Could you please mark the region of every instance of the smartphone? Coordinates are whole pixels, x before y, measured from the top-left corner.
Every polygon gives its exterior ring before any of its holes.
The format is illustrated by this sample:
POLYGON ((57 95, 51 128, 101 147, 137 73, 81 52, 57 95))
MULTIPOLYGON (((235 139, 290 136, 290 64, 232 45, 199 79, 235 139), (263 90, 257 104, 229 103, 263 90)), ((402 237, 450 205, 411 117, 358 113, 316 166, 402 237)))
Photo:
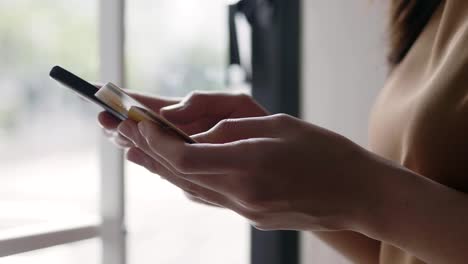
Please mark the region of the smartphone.
POLYGON ((81 97, 88 101, 98 105, 115 117, 120 120, 130 119, 139 122, 145 120, 151 121, 170 131, 182 139, 186 142, 191 144, 196 142, 189 136, 170 122, 133 97, 125 91, 112 83, 108 83, 99 89, 95 86, 66 70, 59 66, 54 66, 49 73, 50 77, 76 93, 81 97))

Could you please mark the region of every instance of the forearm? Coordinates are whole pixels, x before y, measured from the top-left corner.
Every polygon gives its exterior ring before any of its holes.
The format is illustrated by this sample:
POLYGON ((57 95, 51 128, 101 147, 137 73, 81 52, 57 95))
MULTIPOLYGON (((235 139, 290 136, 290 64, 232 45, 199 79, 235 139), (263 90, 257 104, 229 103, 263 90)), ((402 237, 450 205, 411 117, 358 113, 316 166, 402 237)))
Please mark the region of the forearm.
POLYGON ((468 195, 437 183, 409 171, 397 168, 392 168, 380 177, 380 191, 383 197, 381 206, 375 210, 376 214, 370 221, 362 226, 360 231, 374 238, 394 245, 429 263, 465 263, 468 258, 468 195))
POLYGON ((349 231, 328 232, 324 231, 311 232, 321 240, 336 250, 342 255, 354 263, 371 264, 378 263, 380 248, 381 243, 364 235, 355 232, 349 231))

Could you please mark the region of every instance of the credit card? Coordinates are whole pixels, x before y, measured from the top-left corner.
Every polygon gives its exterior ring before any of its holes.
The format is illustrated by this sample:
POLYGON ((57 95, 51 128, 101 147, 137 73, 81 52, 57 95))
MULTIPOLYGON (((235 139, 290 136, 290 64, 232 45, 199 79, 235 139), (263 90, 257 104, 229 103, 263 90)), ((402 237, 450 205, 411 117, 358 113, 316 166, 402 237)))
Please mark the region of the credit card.
POLYGON ((197 143, 192 138, 166 119, 149 108, 113 83, 108 83, 100 88, 95 95, 98 98, 114 110, 127 118, 136 122, 140 122, 145 120, 153 122, 166 129, 167 129, 188 143, 197 143))

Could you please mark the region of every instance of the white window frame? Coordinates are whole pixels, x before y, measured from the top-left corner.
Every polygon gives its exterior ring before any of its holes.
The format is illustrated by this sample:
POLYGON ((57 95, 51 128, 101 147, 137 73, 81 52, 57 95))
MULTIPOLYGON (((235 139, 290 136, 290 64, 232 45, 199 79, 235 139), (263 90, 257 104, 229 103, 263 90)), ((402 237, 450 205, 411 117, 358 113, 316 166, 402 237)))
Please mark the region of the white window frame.
MULTIPOLYGON (((77 223, 61 223, 22 228, 0 232, 0 257, 4 257, 59 245, 62 245, 92 238, 101 238, 102 244, 102 264, 126 264, 126 258, 125 195, 124 188, 124 163, 122 151, 118 150, 102 137, 100 144, 100 175, 101 181, 100 198, 100 220, 81 220, 77 223)), ((99 36, 100 58, 100 74, 101 80, 111 80, 119 85, 124 86, 124 50, 125 28, 124 20, 125 8, 125 0, 99 0, 99 36)))

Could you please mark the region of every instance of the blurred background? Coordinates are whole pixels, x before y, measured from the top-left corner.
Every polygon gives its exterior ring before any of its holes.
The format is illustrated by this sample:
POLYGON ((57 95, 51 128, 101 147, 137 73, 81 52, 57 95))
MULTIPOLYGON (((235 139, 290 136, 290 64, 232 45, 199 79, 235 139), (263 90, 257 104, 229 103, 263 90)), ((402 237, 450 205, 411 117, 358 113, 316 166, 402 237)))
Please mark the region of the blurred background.
MULTIPOLYGON (((91 219, 99 217, 100 167, 98 149, 101 132, 96 120, 97 109, 47 77, 50 68, 58 64, 91 81, 99 81, 99 0, 0 0, 0 236, 5 230, 65 219, 91 219)), ((300 96, 298 100, 301 118, 340 133, 365 146, 367 142, 367 117, 375 96, 383 84, 387 73, 385 58, 386 1, 302 0, 300 12, 300 96)), ((227 3, 238 2, 234 0, 127 0, 125 10, 125 57, 126 85, 130 89, 167 96, 182 96, 193 90, 249 91, 249 85, 244 82, 245 73, 238 69, 227 70, 230 56, 227 3), (236 79, 227 85, 228 79, 236 79)), ((125 164, 126 176, 128 240, 128 263, 164 263, 242 264, 250 262, 251 236, 249 223, 233 213, 188 202, 180 191, 143 169, 130 164, 125 164)), ((101 263, 101 246, 98 238, 0 259, 1 264, 48 263, 101 263)), ((301 263, 348 263, 344 258, 305 232, 301 237, 300 249, 301 263)), ((238 28, 240 44, 251 43, 249 30, 247 26, 238 28)), ((258 3, 282 1, 259 0, 258 3)))
MULTIPOLYGON (((58 219, 73 215, 80 219, 85 215, 97 215, 98 209, 99 174, 98 143, 101 132, 96 121, 97 109, 47 77, 52 66, 59 64, 87 80, 98 81, 99 62, 98 47, 98 0, 0 0, 0 229, 58 219)), ((130 0, 126 7, 126 54, 127 86, 142 91, 168 96, 182 96, 193 90, 226 90, 225 85, 227 58, 227 4, 222 0, 204 0, 202 5, 196 1, 174 0, 130 0)), ((243 219, 227 211, 194 204, 185 199, 181 192, 156 176, 151 175, 141 168, 127 164, 127 214, 129 233, 129 263, 245 263, 248 259, 249 226, 243 219)), ((1 259, 0 263, 99 263, 99 242, 91 240, 1 259)))

